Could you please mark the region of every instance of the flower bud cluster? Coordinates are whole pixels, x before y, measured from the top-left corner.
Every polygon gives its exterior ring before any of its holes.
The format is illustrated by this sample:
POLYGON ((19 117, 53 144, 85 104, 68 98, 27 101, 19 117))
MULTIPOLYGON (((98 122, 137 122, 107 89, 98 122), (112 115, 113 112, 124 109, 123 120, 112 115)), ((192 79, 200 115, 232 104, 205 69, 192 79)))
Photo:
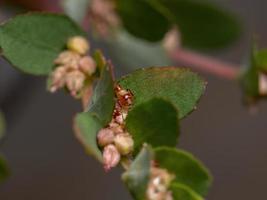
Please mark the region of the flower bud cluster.
POLYGON ((113 1, 109 0, 92 0, 91 3, 89 15, 92 23, 94 27, 99 34, 104 37, 107 37, 109 34, 111 29, 115 28, 116 27, 120 24, 120 20, 115 10, 115 5, 113 1))
POLYGON ((54 62, 56 66, 55 70, 51 74, 51 81, 50 92, 54 92, 61 88, 65 87, 69 90, 70 94, 74 97, 78 97, 78 96, 84 87, 86 82, 86 80, 90 79, 96 70, 96 64, 94 60, 91 56, 86 55, 90 49, 89 44, 85 38, 78 36, 76 36, 69 39, 67 43, 67 50, 61 52, 54 62))
POLYGON ((128 90, 123 90, 118 84, 115 88, 116 99, 116 103, 115 108, 113 112, 113 116, 112 120, 106 128, 102 129, 98 132, 97 137, 98 144, 103 150, 103 158, 104 166, 105 170, 109 170, 113 167, 117 166, 123 156, 128 156, 133 152, 134 142, 131 135, 125 130, 125 120, 127 116, 129 108, 132 105, 133 97, 132 93, 128 90))
POLYGON ((172 180, 174 179, 174 175, 170 174, 167 170, 152 166, 150 171, 150 178, 146 194, 147 198, 147 200, 173 200, 172 193, 168 189, 172 180))
POLYGON ((263 96, 266 96, 267 94, 267 75, 262 73, 259 75, 259 94, 263 96))

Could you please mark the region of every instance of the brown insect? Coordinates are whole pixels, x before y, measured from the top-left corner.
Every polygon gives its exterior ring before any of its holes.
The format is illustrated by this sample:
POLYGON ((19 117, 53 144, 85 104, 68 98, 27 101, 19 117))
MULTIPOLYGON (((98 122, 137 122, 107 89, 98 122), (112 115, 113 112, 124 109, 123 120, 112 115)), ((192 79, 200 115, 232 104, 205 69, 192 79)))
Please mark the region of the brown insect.
POLYGON ((118 100, 119 105, 123 107, 128 107, 132 105, 133 101, 133 97, 134 97, 132 92, 130 90, 126 90, 122 89, 120 85, 116 85, 115 90, 116 95, 118 100))

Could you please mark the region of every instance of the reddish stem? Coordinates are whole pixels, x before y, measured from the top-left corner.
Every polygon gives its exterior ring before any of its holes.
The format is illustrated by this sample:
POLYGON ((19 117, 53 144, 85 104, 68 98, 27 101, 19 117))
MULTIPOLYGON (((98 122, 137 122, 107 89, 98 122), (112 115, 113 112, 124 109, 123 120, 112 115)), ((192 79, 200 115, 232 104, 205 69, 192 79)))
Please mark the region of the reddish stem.
POLYGON ((175 61, 205 72, 230 80, 233 80, 238 78, 240 68, 239 66, 228 63, 222 62, 210 57, 198 54, 188 50, 180 49, 178 49, 171 53, 171 58, 175 61))

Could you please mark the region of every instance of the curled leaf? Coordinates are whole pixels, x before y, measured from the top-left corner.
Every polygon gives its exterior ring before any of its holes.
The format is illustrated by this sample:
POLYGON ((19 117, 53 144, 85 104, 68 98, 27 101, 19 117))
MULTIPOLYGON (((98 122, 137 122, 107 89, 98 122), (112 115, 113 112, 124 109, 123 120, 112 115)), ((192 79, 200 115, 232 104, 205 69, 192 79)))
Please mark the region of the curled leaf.
POLYGON ((130 168, 123 174, 122 178, 125 183, 126 184, 135 200, 144 200, 146 196, 146 192, 150 176, 150 167, 151 161, 153 158, 153 153, 150 147, 148 146, 144 146, 143 148, 137 156, 136 158, 130 166, 130 168))
POLYGON ((101 73, 100 78, 97 83, 93 92, 93 96, 87 110, 83 113, 79 113, 75 118, 75 122, 76 136, 84 146, 87 152, 96 157, 100 161, 102 161, 102 155, 97 143, 97 139, 96 137, 99 130, 106 126, 110 122, 112 118, 112 113, 115 105, 114 94, 113 81, 110 66, 105 63, 102 59, 100 54, 98 54, 98 58, 97 63, 99 68, 102 69, 101 73))

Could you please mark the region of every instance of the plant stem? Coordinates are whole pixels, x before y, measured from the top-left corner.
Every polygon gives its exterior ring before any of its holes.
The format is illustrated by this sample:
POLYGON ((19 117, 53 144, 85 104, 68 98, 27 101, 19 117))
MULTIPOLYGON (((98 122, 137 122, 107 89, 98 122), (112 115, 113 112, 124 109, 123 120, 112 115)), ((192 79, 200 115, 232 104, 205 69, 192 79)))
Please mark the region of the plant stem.
POLYGON ((230 80, 234 80, 238 78, 240 70, 240 66, 220 61, 216 59, 187 50, 183 49, 178 49, 171 53, 170 53, 171 58, 175 61, 186 65, 189 67, 193 67, 194 68, 217 76, 226 79, 230 80))

